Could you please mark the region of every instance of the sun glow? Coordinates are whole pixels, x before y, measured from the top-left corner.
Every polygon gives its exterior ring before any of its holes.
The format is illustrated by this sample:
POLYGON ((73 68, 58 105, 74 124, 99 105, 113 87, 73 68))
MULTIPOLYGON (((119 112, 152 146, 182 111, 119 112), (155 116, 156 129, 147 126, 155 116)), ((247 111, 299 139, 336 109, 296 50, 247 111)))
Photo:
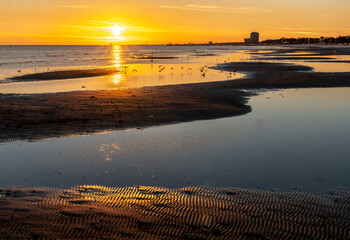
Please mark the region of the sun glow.
POLYGON ((124 28, 118 25, 114 25, 112 28, 112 32, 115 37, 120 37, 122 33, 123 29, 124 28))

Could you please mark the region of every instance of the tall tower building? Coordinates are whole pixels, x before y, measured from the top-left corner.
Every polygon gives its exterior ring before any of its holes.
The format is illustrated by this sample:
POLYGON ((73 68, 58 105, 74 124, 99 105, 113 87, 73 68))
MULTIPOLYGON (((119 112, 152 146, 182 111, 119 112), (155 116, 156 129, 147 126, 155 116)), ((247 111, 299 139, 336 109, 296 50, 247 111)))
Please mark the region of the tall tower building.
POLYGON ((259 43, 259 33, 257 32, 252 32, 250 36, 250 39, 251 43, 259 43))

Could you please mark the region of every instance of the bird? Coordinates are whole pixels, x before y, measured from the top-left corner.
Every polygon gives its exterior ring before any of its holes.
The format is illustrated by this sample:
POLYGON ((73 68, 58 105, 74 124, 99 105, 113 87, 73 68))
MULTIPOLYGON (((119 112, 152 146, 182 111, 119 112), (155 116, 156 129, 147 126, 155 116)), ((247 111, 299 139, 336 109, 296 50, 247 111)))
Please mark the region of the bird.
POLYGON ((206 66, 202 67, 198 69, 203 73, 205 69, 206 66))

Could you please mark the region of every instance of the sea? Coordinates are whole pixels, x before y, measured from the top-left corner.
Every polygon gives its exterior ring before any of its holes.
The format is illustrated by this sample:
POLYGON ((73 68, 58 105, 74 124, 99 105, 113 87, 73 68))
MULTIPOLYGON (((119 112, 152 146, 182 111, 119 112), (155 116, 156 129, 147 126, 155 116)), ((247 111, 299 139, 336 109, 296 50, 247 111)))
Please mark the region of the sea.
MULTIPOLYGON (((4 186, 26 186, 67 187, 79 185, 98 185, 116 187, 143 185, 175 188, 189 186, 236 187, 254 189, 258 188, 283 190, 320 191, 337 187, 350 188, 350 149, 348 145, 350 138, 350 109, 348 105, 350 98, 350 88, 312 88, 308 89, 268 90, 257 91, 255 96, 251 97, 248 104, 252 107, 252 112, 246 115, 212 120, 190 122, 139 129, 127 129, 90 135, 76 136, 38 141, 20 141, 0 143, 0 184, 4 186)), ((255 53, 267 53, 281 47, 261 46, 115 46, 0 46, 0 94, 42 94, 62 92, 98 90, 232 80, 246 77, 245 73, 231 74, 210 68, 221 63, 239 61, 257 61, 255 53), (116 67, 121 71, 114 75, 89 78, 41 81, 13 81, 11 77, 49 71, 90 69, 116 67)), ((314 67, 314 71, 331 72, 339 72, 348 71, 350 64, 344 63, 285 61, 314 67)), ((342 60, 347 59, 343 56, 335 56, 342 60)))

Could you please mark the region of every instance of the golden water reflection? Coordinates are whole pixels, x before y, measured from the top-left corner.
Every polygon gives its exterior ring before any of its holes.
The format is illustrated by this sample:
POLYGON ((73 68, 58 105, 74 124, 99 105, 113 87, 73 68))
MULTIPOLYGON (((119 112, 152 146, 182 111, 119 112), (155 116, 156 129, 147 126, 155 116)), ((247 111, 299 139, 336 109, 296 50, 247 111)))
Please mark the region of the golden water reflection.
POLYGON ((112 65, 116 68, 120 68, 123 63, 122 58, 122 49, 120 45, 114 45, 112 46, 111 57, 111 61, 112 65))
POLYGON ((127 66, 123 65, 124 62, 122 56, 122 47, 119 45, 112 45, 111 56, 111 64, 112 66, 120 71, 120 73, 113 75, 109 77, 109 82, 113 85, 117 86, 124 82, 126 79, 126 72, 127 66))

